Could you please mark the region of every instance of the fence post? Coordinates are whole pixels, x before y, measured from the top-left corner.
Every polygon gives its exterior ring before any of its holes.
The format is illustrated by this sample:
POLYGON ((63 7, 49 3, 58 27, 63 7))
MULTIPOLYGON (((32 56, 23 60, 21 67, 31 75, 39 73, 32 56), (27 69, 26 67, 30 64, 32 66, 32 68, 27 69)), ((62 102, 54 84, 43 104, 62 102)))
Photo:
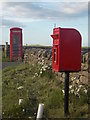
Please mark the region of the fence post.
POLYGON ((42 116, 43 117, 44 105, 45 104, 39 104, 37 115, 37 116, 36 120, 41 120, 42 116))

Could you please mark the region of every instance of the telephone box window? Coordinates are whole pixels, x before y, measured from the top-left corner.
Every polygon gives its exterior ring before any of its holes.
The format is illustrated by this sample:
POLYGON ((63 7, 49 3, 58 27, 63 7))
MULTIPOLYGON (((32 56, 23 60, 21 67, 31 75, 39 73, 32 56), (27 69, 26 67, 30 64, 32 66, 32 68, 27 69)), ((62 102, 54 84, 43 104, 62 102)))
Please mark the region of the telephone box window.
POLYGON ((17 56, 19 56, 19 35, 18 34, 14 34, 13 37, 13 57, 16 53, 17 56))

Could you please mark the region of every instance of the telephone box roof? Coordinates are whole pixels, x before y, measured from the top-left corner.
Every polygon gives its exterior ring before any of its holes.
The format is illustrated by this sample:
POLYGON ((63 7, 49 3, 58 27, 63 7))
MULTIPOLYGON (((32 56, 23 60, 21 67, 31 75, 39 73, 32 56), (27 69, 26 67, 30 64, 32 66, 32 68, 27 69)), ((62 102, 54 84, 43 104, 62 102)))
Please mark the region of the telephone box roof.
POLYGON ((10 28, 10 30, 23 30, 21 28, 17 27, 12 27, 14 28, 10 28))

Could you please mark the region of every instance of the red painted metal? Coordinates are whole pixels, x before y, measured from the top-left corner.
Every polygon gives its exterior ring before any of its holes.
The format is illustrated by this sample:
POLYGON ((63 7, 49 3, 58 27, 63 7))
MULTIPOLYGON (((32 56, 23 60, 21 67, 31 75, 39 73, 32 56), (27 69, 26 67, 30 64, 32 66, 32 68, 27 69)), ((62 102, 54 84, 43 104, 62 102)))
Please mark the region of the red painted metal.
POLYGON ((10 31, 10 59, 11 61, 22 60, 22 29, 20 28, 11 28, 10 31))
POLYGON ((50 36, 53 38, 53 57, 52 61, 53 65, 53 71, 61 72, 62 70, 62 72, 67 71, 80 71, 81 69, 81 36, 79 32, 75 29, 66 28, 62 28, 58 27, 59 28, 54 28, 53 31, 53 35, 50 36))

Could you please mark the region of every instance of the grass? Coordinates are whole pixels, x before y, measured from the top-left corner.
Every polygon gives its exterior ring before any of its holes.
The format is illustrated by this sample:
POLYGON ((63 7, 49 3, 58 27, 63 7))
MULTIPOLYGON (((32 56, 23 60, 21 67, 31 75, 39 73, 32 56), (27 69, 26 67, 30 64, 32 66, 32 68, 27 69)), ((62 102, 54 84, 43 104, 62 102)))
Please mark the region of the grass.
POLYGON ((2 51, 0 49, 0 63, 2 60, 2 51))
POLYGON ((2 112, 2 71, 0 69, 0 116, 2 112))
MULTIPOLYGON (((40 72, 42 66, 36 63, 33 65, 25 64, 21 64, 17 66, 12 67, 8 67, 4 69, 3 68, 2 75, 2 96, 3 104, 2 108, 3 114, 3 118, 9 118, 7 117, 14 118, 26 118, 30 117, 35 118, 39 103, 43 103, 45 104, 44 115, 45 118, 64 118, 64 94, 62 93, 62 89, 64 89, 64 82, 60 82, 60 81, 57 77, 56 79, 56 74, 52 72, 52 68, 50 66, 49 70, 48 67, 41 75, 40 72), (18 102, 21 97, 23 100, 23 102, 21 106, 18 104, 18 102), (21 86, 23 86, 23 88, 21 89, 17 89, 21 86)), ((76 118, 80 117, 83 118, 87 118, 88 116, 88 99, 87 94, 85 94, 82 90, 80 93, 80 98, 70 93, 69 98, 69 110, 70 112, 69 117, 74 118, 72 117, 76 118)))
POLYGON ((5 57, 7 58, 2 58, 2 62, 10 62, 10 57, 5 57))
POLYGON ((0 62, 9 62, 10 60, 9 54, 6 58, 4 57, 3 57, 5 53, 3 53, 0 49, 0 62))

